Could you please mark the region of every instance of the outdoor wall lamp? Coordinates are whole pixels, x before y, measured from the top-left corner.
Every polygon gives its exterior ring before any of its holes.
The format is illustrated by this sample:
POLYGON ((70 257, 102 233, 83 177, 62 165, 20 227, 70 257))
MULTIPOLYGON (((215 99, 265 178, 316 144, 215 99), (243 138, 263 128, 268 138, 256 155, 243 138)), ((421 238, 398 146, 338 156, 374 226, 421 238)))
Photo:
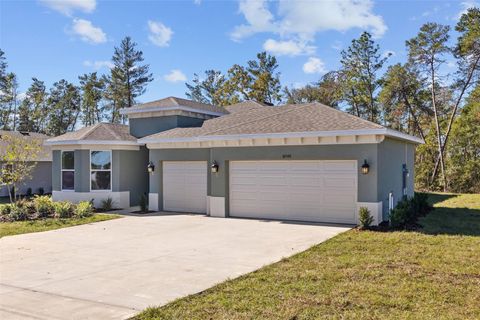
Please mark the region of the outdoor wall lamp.
POLYGON ((369 172, 369 168, 370 168, 369 164, 368 164, 366 159, 365 158, 364 163, 361 167, 361 172, 364 174, 368 174, 369 172))
POLYGON ((150 161, 147 166, 147 169, 149 173, 153 173, 155 169, 155 166, 152 161, 150 161))
POLYGON ((213 173, 217 173, 219 168, 219 166, 217 162, 215 161, 214 160, 211 166, 211 172, 213 173))

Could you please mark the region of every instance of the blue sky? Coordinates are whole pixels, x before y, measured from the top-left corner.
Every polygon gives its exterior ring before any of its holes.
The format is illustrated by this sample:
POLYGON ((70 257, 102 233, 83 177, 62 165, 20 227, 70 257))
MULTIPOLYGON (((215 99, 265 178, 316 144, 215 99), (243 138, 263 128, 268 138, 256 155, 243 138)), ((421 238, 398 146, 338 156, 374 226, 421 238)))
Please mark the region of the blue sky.
POLYGON ((318 80, 324 72, 339 68, 340 50, 344 48, 365 29, 374 34, 383 52, 393 52, 389 63, 403 62, 406 58, 405 41, 414 36, 424 22, 436 22, 454 26, 460 13, 470 6, 479 6, 475 0, 455 1, 359 1, 355 0, 333 1, 208 1, 204 0, 180 1, 116 1, 70 0, 10 1, 1 0, 0 5, 0 48, 5 51, 10 70, 17 74, 20 84, 20 92, 25 92, 34 76, 44 81, 48 86, 63 78, 78 84, 78 75, 94 71, 106 74, 114 48, 124 36, 130 35, 144 53, 144 58, 155 78, 139 101, 143 102, 172 95, 183 97, 185 92, 185 81, 191 81, 194 72, 199 73, 207 69, 218 69, 224 71, 234 63, 244 64, 258 52, 266 49, 278 58, 282 84, 297 86, 318 80))

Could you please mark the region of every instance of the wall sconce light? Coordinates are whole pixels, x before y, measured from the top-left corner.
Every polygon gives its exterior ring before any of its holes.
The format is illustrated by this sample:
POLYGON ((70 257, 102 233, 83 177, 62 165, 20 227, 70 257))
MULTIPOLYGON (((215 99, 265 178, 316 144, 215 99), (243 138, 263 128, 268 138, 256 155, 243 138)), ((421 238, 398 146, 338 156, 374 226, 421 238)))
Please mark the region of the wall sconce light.
POLYGON ((361 172, 364 174, 368 174, 369 172, 369 168, 370 168, 369 164, 368 164, 366 159, 365 158, 364 163, 361 168, 361 172))
POLYGON ((211 172, 213 173, 217 173, 219 168, 219 166, 217 162, 215 161, 214 160, 211 166, 211 172))
POLYGON ((150 161, 147 166, 147 169, 149 173, 153 173, 155 169, 155 166, 152 161, 150 161))

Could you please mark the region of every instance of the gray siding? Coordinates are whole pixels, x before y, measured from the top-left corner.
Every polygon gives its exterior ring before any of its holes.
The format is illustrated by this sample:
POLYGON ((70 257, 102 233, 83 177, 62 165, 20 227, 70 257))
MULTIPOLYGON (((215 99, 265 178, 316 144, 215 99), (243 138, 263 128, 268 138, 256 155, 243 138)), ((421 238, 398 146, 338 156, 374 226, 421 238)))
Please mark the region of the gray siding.
POLYGON ((389 193, 393 192, 395 203, 402 198, 403 194, 402 185, 402 180, 403 174, 402 165, 406 164, 409 171, 409 176, 407 179, 407 191, 410 198, 414 193, 414 159, 415 145, 410 143, 387 138, 379 144, 378 150, 379 162, 378 187, 378 201, 383 201, 383 216, 384 220, 388 220, 388 203, 389 193))
POLYGON ((202 119, 195 118, 183 116, 161 116, 163 117, 140 118, 133 118, 129 120, 130 134, 138 138, 174 128, 179 127, 197 127, 201 126, 204 120, 202 119))
POLYGON ((112 151, 112 192, 125 191, 130 191, 130 205, 133 206, 138 205, 142 194, 148 193, 148 174, 147 170, 148 158, 148 150, 143 147, 138 151, 134 150, 116 150, 112 151))
POLYGON ((51 170, 52 182, 52 190, 57 191, 61 191, 61 151, 59 150, 56 150, 52 151, 52 166, 51 170))
POLYGON ((74 186, 75 192, 90 192, 90 150, 74 150, 74 166, 75 170, 74 181, 74 186))
POLYGON ((370 165, 370 174, 364 175, 359 173, 358 180, 358 202, 377 202, 378 197, 377 184, 377 144, 365 144, 363 145, 344 145, 310 146, 242 147, 235 148, 189 149, 159 149, 150 151, 150 160, 154 162, 156 166, 155 174, 150 176, 150 192, 159 194, 159 208, 162 208, 162 198, 161 161, 171 161, 204 160, 209 161, 209 167, 214 160, 220 165, 219 173, 208 172, 208 186, 207 191, 209 196, 226 197, 226 210, 228 215, 229 191, 228 175, 229 169, 229 161, 242 160, 285 160, 285 155, 290 160, 357 160, 359 169, 365 158, 370 165))
MULTIPOLYGON (((43 188, 45 193, 50 193, 52 190, 52 162, 48 161, 43 161, 41 162, 37 162, 35 167, 31 173, 31 179, 29 179, 17 186, 17 193, 22 195, 27 193, 27 189, 31 187, 32 193, 39 193, 39 188, 43 188)), ((0 196, 8 196, 8 188, 5 186, 0 186, 0 196)))

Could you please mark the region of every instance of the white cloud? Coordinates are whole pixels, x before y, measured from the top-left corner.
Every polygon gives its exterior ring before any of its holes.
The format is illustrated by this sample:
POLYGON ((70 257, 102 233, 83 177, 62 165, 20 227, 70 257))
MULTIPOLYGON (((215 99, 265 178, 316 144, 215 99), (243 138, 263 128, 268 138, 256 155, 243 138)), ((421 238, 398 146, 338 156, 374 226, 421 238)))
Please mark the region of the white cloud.
POLYGON ((307 45, 305 42, 300 42, 291 40, 285 41, 279 41, 272 39, 267 39, 263 45, 264 50, 269 52, 275 55, 280 55, 295 56, 305 54, 311 54, 315 51, 315 47, 307 45))
POLYGON ((110 69, 114 67, 113 63, 111 61, 105 60, 95 61, 85 60, 83 63, 84 66, 93 68, 96 71, 103 68, 108 68, 110 69))
POLYGON ((303 71, 308 74, 316 74, 314 73, 320 74, 324 73, 328 70, 326 70, 324 62, 319 58, 315 57, 310 57, 307 62, 303 65, 303 71))
POLYGON ((87 13, 93 12, 96 7, 96 0, 40 0, 44 5, 67 16, 71 16, 74 11, 78 10, 87 13))
POLYGON ((203 0, 195 0, 193 1, 195 5, 200 5, 202 1, 203 0))
POLYGON ((88 20, 74 18, 71 30, 73 34, 80 36, 83 41, 95 44, 103 43, 107 41, 107 36, 100 27, 96 27, 88 20))
POLYGON ((181 70, 177 69, 173 69, 167 74, 163 77, 166 81, 174 83, 179 82, 183 82, 187 81, 187 77, 186 76, 181 70))
POLYGON ((148 26, 150 33, 148 37, 151 42, 156 45, 162 47, 166 47, 168 46, 173 34, 173 31, 168 27, 167 27, 162 23, 149 20, 148 22, 148 26))
POLYGON ((328 30, 333 30, 343 32, 353 28, 365 29, 370 31, 374 37, 381 37, 386 32, 387 28, 382 17, 373 13, 373 0, 360 1, 356 0, 332 1, 292 1, 284 0, 279 2, 278 7, 278 14, 276 18, 269 10, 266 0, 241 0, 239 6, 239 12, 244 15, 247 23, 237 26, 231 34, 232 40, 239 40, 253 34, 263 32, 270 32, 278 34, 284 37, 291 37, 312 41, 316 33, 328 30))
POLYGON ((468 9, 475 7, 480 7, 480 3, 478 1, 474 0, 468 0, 461 2, 460 5, 462 9, 461 10, 458 14, 456 19, 460 19, 460 18, 463 14, 467 13, 468 9))

